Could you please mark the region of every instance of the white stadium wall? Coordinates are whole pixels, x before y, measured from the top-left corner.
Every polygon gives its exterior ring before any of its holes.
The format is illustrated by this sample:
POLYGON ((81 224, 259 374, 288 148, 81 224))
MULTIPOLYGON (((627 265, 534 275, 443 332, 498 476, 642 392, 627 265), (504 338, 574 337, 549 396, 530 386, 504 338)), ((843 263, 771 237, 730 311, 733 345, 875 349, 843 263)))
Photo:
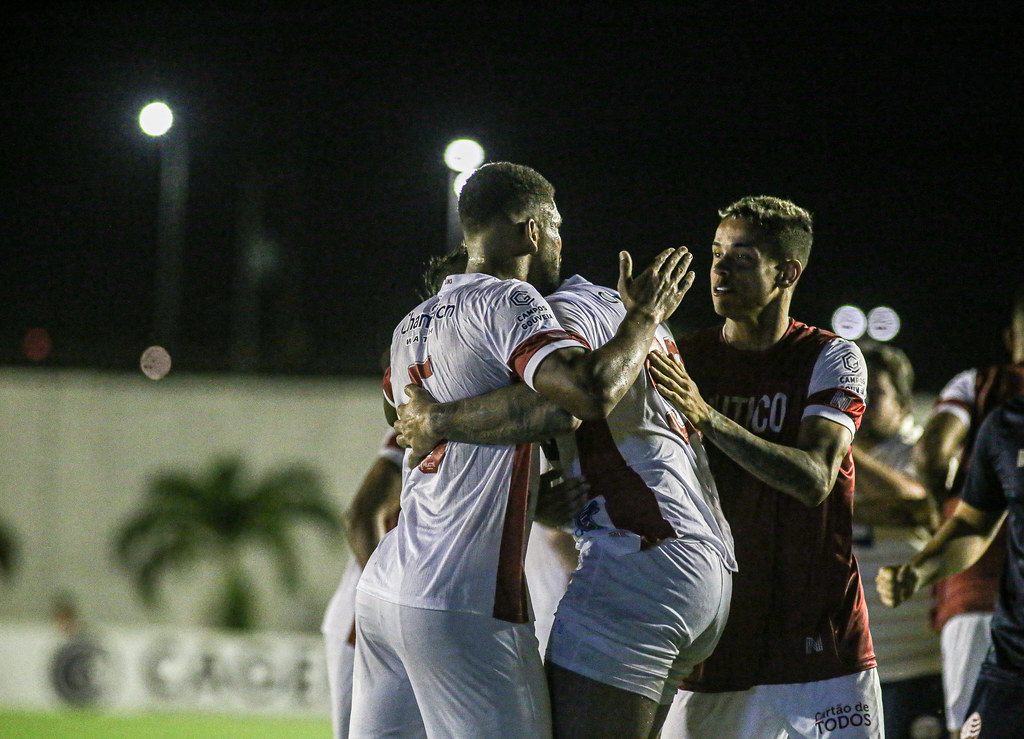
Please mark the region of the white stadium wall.
MULTIPOLYGON (((253 476, 297 461, 316 468, 340 513, 372 461, 385 431, 379 381, 371 379, 312 379, 170 375, 157 383, 139 374, 0 368, 0 518, 14 533, 20 548, 14 577, 0 579, 0 623, 49 621, 56 594, 72 594, 84 623, 102 625, 174 624, 193 628, 210 624, 209 610, 219 585, 213 564, 162 581, 160 607, 147 610, 111 556, 113 531, 142 505, 149 478, 166 469, 199 472, 220 455, 238 455, 253 476)), ((349 555, 343 539, 329 541, 316 529, 298 528, 305 584, 296 596, 278 588, 269 560, 258 551, 247 554, 258 592, 257 621, 259 628, 298 632, 315 630, 349 555)))

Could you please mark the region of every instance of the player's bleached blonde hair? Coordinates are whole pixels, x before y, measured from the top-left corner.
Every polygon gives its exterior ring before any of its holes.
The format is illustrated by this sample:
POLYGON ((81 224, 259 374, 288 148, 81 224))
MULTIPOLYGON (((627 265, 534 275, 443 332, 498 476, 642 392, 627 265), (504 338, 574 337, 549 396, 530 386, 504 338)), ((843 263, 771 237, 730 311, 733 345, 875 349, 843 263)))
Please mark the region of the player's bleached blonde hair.
POLYGON ((782 260, 797 260, 805 269, 809 259, 813 238, 813 219, 811 213, 788 200, 771 196, 762 195, 744 197, 718 211, 722 220, 733 218, 747 221, 756 225, 767 239, 771 241, 778 249, 776 256, 782 260))

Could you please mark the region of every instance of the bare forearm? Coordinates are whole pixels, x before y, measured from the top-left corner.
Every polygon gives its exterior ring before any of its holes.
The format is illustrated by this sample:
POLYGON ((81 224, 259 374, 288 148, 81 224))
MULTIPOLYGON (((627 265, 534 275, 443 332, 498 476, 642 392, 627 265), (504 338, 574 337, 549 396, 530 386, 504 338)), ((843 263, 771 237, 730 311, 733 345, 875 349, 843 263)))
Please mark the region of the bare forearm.
POLYGON ((360 566, 365 567, 367 561, 378 543, 377 524, 372 516, 355 515, 351 511, 344 519, 345 529, 349 546, 360 566))
POLYGON ((918 481, 879 461, 871 454, 854 445, 854 460, 856 467, 857 499, 855 515, 859 522, 873 525, 926 526, 933 529, 937 526, 938 514, 937 506, 918 481))
POLYGON ((718 411, 711 409, 705 422, 700 425, 701 432, 723 452, 750 474, 784 493, 793 497, 808 506, 816 506, 826 498, 835 482, 838 466, 831 468, 815 455, 800 449, 770 442, 754 435, 718 411))
POLYGON ((941 505, 949 497, 955 465, 959 458, 968 430, 967 426, 951 413, 941 412, 931 419, 926 426, 921 438, 914 449, 914 460, 918 475, 930 495, 941 505))
POLYGON ((625 316, 611 340, 592 352, 577 352, 570 355, 558 352, 543 361, 534 378, 535 387, 539 393, 577 417, 586 420, 594 420, 607 417, 639 375, 652 345, 658 324, 650 316, 637 309, 631 309, 625 316))
POLYGON ((991 531, 985 531, 954 515, 943 524, 925 547, 908 563, 916 572, 918 589, 932 584, 946 577, 962 572, 980 559, 990 543, 998 527, 993 527, 991 531))
POLYGON ((448 440, 483 444, 502 445, 543 441, 575 429, 580 423, 572 415, 552 402, 542 397, 522 383, 478 396, 449 403, 439 404, 431 409, 430 423, 437 436, 448 440))

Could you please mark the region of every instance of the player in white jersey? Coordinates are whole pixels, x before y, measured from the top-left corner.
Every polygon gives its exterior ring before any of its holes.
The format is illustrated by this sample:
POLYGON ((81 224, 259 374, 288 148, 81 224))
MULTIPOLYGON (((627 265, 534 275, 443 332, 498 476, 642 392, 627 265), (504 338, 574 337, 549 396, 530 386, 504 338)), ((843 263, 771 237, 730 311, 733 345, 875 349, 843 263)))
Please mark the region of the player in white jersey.
POLYGON ((335 739, 348 738, 352 698, 352 681, 355 635, 354 627, 356 587, 364 565, 384 530, 393 526, 397 513, 402 474, 404 450, 395 443, 395 433, 388 431, 372 465, 365 475, 346 513, 346 528, 352 553, 338 587, 328 605, 321 627, 325 642, 325 651, 331 700, 332 727, 335 739))
MULTIPOLYGON (((700 442, 687 431, 686 423, 656 391, 647 375, 642 373, 607 419, 583 422, 574 439, 560 439, 561 462, 570 476, 586 475, 593 497, 577 519, 581 563, 559 605, 547 658, 557 736, 656 736, 681 679, 714 648, 728 615, 731 575, 735 568, 732 540, 700 442)), ((435 407, 423 393, 415 392, 396 427, 405 439, 424 451, 440 438, 483 439, 492 444, 517 440, 516 406, 496 394, 435 407)), ((617 293, 574 276, 547 297, 562 327, 598 347, 609 341, 627 312, 617 293)), ((668 327, 660 326, 653 345, 663 352, 676 353, 668 327)), ((531 280, 547 288, 559 265, 547 264, 548 276, 532 269, 531 280)), ((518 406, 545 403, 537 396, 516 398, 518 406)))
MULTIPOLYGON (((452 442, 440 445, 404 475, 398 526, 383 538, 368 563, 358 586, 352 736, 417 735, 454 737, 549 736, 551 731, 548 701, 535 638, 529 626, 529 603, 522 569, 531 514, 528 487, 530 445, 505 446, 452 442)), ((613 340, 591 353, 581 339, 562 331, 541 294, 524 282, 532 254, 560 250, 559 217, 550 184, 530 168, 500 162, 482 167, 466 182, 458 206, 469 256, 467 274, 448 277, 439 293, 413 310, 392 335, 391 373, 384 384, 391 416, 409 386, 419 386, 445 402, 509 386, 517 378, 544 395, 558 395, 569 412, 545 413, 541 439, 574 426, 576 417, 595 418, 609 414, 640 372, 657 326, 675 310, 692 281, 686 249, 668 250, 634 280, 628 253, 620 256, 620 286, 636 301, 613 340)))

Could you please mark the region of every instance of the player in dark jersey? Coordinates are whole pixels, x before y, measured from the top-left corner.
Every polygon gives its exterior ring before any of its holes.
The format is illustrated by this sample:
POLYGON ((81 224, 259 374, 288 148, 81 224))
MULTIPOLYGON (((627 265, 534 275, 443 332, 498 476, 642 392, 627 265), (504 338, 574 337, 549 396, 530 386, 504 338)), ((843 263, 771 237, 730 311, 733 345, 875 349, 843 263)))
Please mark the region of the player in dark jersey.
POLYGON ((704 435, 723 508, 734 534, 739 571, 735 576, 730 620, 715 651, 685 682, 663 732, 663 737, 823 737, 878 737, 882 735, 881 697, 862 586, 852 547, 853 465, 850 447, 864 407, 866 373, 861 351, 851 342, 789 318, 790 302, 809 258, 812 239, 811 214, 789 201, 764 196, 745 198, 723 209, 712 248, 711 293, 716 312, 725 318, 725 325, 681 337, 678 344, 684 366, 666 357, 652 356, 652 372, 662 391, 704 435))
POLYGON ((882 568, 877 579, 879 594, 888 605, 898 605, 919 589, 943 578, 962 571, 978 560, 992 542, 1003 520, 1007 520, 1007 547, 1003 555, 1005 564, 998 601, 991 623, 992 646, 982 667, 972 695, 960 736, 967 739, 1010 739, 1021 736, 1021 728, 1024 724, 1024 395, 1007 401, 991 412, 978 431, 970 470, 955 511, 921 552, 904 565, 882 568))
MULTIPOLYGON (((1008 363, 970 369, 956 375, 941 391, 933 412, 915 449, 916 465, 929 493, 941 507, 944 519, 950 517, 958 504, 958 495, 969 468, 975 436, 985 416, 1006 399, 1024 393, 1024 286, 1015 294, 1010 322, 1003 335, 1012 360, 1008 363)), ((947 724, 952 736, 958 736, 965 717, 970 692, 989 646, 991 620, 1001 578, 1006 544, 1004 532, 999 531, 993 543, 977 562, 964 571, 938 581, 933 588, 933 629, 941 632, 947 724)))

